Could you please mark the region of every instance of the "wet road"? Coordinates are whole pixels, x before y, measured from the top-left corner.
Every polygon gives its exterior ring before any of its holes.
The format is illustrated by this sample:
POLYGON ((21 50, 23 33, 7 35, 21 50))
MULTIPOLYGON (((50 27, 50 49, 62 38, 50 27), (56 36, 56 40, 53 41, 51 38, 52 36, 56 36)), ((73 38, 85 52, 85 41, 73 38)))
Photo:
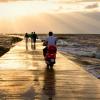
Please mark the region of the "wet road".
POLYGON ((54 67, 54 68, 50 70, 46 69, 46 66, 44 60, 43 61, 42 50, 43 48, 41 42, 37 42, 36 46, 36 50, 32 50, 31 47, 30 43, 27 45, 29 45, 26 50, 25 42, 23 41, 18 43, 17 43, 15 47, 13 47, 10 51, 0 58, 0 100, 100 100, 100 83, 99 79, 97 79, 89 73, 85 71, 82 67, 70 60, 66 57, 62 55, 58 52, 57 55, 57 62, 54 67))

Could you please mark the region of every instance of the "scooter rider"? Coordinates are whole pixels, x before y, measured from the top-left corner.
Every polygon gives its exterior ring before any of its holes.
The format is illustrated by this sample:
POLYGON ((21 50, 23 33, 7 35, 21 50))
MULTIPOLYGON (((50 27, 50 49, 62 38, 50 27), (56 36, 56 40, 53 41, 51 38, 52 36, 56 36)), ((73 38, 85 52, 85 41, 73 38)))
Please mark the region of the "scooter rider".
POLYGON ((46 46, 43 50, 43 52, 44 58, 46 54, 48 49, 48 46, 52 45, 56 47, 57 38, 54 36, 53 37, 53 32, 50 31, 48 35, 49 35, 45 41, 46 46))

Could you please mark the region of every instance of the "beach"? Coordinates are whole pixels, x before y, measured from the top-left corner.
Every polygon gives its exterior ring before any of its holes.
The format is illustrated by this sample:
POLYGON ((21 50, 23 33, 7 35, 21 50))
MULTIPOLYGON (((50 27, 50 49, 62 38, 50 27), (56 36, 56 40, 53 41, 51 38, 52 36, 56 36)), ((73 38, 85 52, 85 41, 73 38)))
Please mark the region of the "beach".
POLYGON ((21 38, 14 36, 4 35, 0 35, 0 56, 1 56, 10 50, 10 48, 14 46, 15 43, 22 40, 21 38))

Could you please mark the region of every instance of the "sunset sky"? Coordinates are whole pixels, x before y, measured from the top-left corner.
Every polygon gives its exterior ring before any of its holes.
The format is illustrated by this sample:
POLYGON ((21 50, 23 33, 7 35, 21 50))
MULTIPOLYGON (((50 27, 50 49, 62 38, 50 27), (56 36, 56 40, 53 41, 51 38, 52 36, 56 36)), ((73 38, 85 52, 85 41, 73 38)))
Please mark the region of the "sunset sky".
POLYGON ((100 33, 100 0, 0 0, 0 33, 11 33, 20 32, 18 33, 30 32, 35 31, 39 33, 46 33, 49 31, 53 31, 56 33, 100 33))

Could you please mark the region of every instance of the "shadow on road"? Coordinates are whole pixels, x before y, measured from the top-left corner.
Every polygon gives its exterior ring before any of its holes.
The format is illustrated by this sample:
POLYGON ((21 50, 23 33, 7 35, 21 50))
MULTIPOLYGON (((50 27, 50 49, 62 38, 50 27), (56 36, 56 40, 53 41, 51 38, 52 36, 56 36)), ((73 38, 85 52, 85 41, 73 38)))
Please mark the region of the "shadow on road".
POLYGON ((47 69, 46 67, 44 74, 44 83, 43 90, 45 95, 48 96, 48 100, 53 100, 53 98, 55 95, 55 73, 54 69, 47 69))

